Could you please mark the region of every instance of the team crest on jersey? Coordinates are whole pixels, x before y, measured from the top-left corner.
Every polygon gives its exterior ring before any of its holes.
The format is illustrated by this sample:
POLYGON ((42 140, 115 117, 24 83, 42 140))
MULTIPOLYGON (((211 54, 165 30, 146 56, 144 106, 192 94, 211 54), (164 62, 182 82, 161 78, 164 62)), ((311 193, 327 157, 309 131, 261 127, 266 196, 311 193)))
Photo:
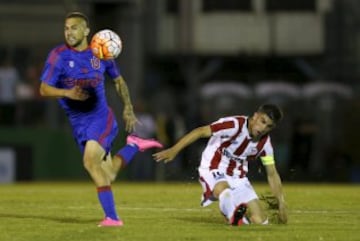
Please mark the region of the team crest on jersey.
POLYGON ((69 63, 69 67, 73 68, 75 65, 74 61, 70 60, 69 63))
POLYGON ((256 155, 258 151, 256 147, 254 147, 250 148, 250 150, 246 153, 249 155, 256 155))
POLYGON ((100 59, 99 59, 94 56, 93 56, 90 61, 91 63, 92 68, 95 69, 99 69, 100 67, 100 59))

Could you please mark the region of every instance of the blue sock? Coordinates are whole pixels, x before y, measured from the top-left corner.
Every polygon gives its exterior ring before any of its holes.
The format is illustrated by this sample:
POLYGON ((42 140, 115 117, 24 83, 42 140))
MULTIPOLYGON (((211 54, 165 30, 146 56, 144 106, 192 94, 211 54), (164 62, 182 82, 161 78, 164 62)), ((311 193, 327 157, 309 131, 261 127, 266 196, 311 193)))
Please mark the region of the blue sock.
POLYGON ((118 156, 120 156, 125 163, 124 163, 125 165, 129 164, 135 155, 139 150, 139 147, 136 145, 130 145, 128 144, 126 145, 115 154, 118 156))
POLYGON ((119 219, 116 212, 115 207, 114 199, 112 191, 110 186, 102 186, 104 187, 99 187, 97 188, 98 196, 99 200, 105 214, 105 216, 110 218, 114 220, 119 220, 119 219))

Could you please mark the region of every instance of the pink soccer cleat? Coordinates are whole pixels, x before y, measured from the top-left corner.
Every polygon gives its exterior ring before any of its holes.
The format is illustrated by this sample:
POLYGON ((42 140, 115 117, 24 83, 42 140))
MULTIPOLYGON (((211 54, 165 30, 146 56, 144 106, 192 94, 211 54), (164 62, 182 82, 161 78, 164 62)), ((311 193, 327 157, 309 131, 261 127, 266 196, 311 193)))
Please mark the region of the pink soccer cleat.
POLYGON ((115 220, 108 217, 105 218, 105 219, 101 221, 98 225, 98 227, 119 227, 123 226, 123 221, 121 220, 115 220))
POLYGON ((153 139, 145 139, 138 137, 134 135, 129 135, 127 138, 127 144, 134 144, 138 146, 140 151, 142 152, 148 149, 153 148, 162 148, 163 146, 161 143, 153 139))

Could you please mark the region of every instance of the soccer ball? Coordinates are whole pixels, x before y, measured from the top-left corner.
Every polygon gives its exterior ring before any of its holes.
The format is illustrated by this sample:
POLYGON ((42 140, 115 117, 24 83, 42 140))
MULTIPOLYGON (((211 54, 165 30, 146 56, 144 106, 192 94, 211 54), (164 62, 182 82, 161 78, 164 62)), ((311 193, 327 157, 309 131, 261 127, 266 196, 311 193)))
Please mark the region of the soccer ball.
POLYGON ((103 29, 105 30, 98 31, 92 38, 90 43, 90 47, 93 53, 97 58, 102 59, 113 59, 117 57, 118 57, 122 50, 122 42, 119 36, 114 31, 107 29, 103 29))

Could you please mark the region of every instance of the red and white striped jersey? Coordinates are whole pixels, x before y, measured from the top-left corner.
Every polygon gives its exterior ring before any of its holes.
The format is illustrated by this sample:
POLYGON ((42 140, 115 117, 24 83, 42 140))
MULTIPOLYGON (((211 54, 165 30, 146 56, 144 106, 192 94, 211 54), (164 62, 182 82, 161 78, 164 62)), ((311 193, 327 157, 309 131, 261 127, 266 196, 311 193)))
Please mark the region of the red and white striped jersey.
POLYGON ((202 158, 200 168, 205 168, 210 170, 215 169, 219 169, 228 175, 233 176, 239 176, 240 178, 246 176, 248 169, 248 162, 254 160, 260 157, 264 165, 273 164, 274 160, 273 149, 269 135, 266 135, 257 141, 251 140, 248 128, 248 116, 231 116, 222 118, 211 124, 212 135, 207 144, 207 145, 202 154, 202 158))

